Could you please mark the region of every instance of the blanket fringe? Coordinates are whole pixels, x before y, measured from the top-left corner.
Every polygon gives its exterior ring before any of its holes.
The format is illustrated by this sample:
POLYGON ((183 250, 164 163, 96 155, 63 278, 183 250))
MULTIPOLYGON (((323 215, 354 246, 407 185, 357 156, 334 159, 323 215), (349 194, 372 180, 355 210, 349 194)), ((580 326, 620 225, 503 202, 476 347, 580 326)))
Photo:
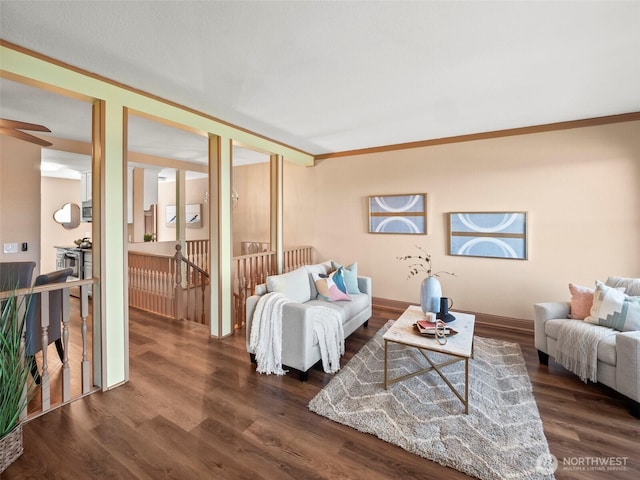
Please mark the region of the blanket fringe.
POLYGON ((593 382, 597 382, 597 347, 600 340, 617 332, 610 328, 591 324, 576 320, 568 320, 562 323, 558 332, 557 346, 556 351, 555 360, 560 364, 578 376, 585 384, 589 380, 593 382))
POLYGON ((283 375, 288 372, 282 368, 282 309, 285 304, 293 301, 285 297, 282 293, 271 292, 262 296, 258 302, 253 317, 250 335, 250 346, 256 355, 257 369, 259 373, 283 375))
POLYGON ((318 339, 324 371, 331 374, 336 373, 340 368, 340 358, 345 353, 344 332, 341 315, 331 308, 319 306, 312 307, 311 316, 313 323, 313 327, 318 339))

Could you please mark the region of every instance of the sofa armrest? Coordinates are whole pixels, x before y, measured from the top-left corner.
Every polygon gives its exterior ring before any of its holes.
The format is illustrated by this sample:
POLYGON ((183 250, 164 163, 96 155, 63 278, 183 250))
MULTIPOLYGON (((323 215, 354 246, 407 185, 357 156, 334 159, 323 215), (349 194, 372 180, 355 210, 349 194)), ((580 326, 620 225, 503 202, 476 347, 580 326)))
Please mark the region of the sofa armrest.
POLYGON ((616 364, 616 389, 620 392, 636 402, 640 402, 640 331, 634 331, 632 332, 621 332, 616 335, 616 353, 617 357, 616 364))
POLYGON ((257 294, 251 296, 246 299, 245 306, 245 325, 246 347, 248 353, 254 353, 250 347, 250 336, 253 317, 256 307, 259 301, 263 294, 257 294))
POLYGON ((314 334, 313 321, 311 317, 310 312, 314 305, 296 303, 288 303, 283 306, 282 325, 282 360, 283 364, 297 369, 301 371, 307 371, 315 362, 313 359, 312 351, 314 344, 314 334))
POLYGON ((547 302, 545 303, 538 303, 534 305, 534 337, 536 349, 545 353, 549 353, 547 346, 547 338, 545 332, 545 322, 552 319, 567 319, 570 312, 570 302, 547 302))
MULTIPOLYGON (((302 355, 306 354, 306 350, 313 345, 313 338, 314 332, 312 323, 307 311, 314 306, 306 303, 299 303, 291 301, 283 306, 282 315, 282 329, 283 363, 285 352, 289 352, 293 355, 302 355)), ((249 353, 254 353, 250 347, 250 338, 253 316, 257 305, 262 295, 254 295, 247 298, 246 303, 246 348, 249 353)))
POLYGON ((372 289, 371 285, 372 285, 371 279, 372 278, 368 277, 359 276, 357 279, 358 283, 358 288, 360 292, 366 294, 370 297, 372 296, 372 289))

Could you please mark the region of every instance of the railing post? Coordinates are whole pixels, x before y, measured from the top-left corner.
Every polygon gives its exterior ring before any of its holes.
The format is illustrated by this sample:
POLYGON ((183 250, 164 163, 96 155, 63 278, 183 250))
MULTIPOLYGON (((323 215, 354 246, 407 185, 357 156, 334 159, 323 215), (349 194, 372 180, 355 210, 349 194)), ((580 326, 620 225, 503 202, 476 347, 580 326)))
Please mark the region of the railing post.
MULTIPOLYGON (((22 390, 22 397, 21 399, 24 403, 24 407, 19 416, 21 422, 27 419, 28 412, 28 405, 26 400, 28 399, 28 387, 26 381, 22 390)), ((26 351, 26 341, 25 337, 26 333, 26 328, 24 328, 22 333, 20 342, 21 362, 21 367, 24 367, 24 363, 27 361, 25 353, 26 351)), ((23 300, 18 303, 19 314, 19 318, 23 318, 26 308, 26 302, 23 300)))
POLYGON ((50 409, 50 376, 48 370, 48 362, 47 357, 49 318, 49 291, 40 293, 41 309, 41 321, 40 325, 42 330, 42 336, 41 340, 42 348, 42 360, 41 391, 42 411, 45 412, 50 409))
POLYGON ((180 320, 184 318, 183 301, 182 273, 182 247, 179 243, 175 245, 176 252, 174 257, 175 259, 175 294, 176 304, 175 319, 180 320))
MULTIPOLYGON (((88 286, 82 285, 80 288, 80 307, 81 325, 82 347, 82 364, 81 368, 82 376, 82 393, 85 394, 90 391, 90 364, 88 356, 87 339, 87 321, 89 314, 88 286)), ((68 301, 68 291, 67 293, 67 303, 68 301)), ((66 356, 66 348, 65 350, 65 358, 66 356)))
MULTIPOLYGON (((62 331, 63 355, 62 380, 62 399, 64 403, 70 400, 70 373, 68 345, 69 341, 69 289, 65 288, 60 291, 61 301, 63 330, 62 331)), ((81 288, 81 295, 82 293, 82 287, 81 288)))

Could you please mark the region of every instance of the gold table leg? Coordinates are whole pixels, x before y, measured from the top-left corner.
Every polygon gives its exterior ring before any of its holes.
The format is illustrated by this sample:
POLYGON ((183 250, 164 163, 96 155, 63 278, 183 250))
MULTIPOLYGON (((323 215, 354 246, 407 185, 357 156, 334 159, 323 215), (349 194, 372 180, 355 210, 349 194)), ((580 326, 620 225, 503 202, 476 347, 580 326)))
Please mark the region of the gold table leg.
POLYGON ((387 368, 387 350, 388 342, 389 341, 385 340, 384 357, 384 389, 387 390, 387 385, 388 387, 387 380, 387 375, 388 377, 387 368))
POLYGON ((384 374, 384 389, 387 390, 388 386, 394 383, 423 374, 435 370, 436 372, 463 404, 465 408, 464 414, 468 414, 468 408, 469 402, 468 398, 469 392, 469 358, 462 358, 452 355, 453 358, 438 364, 434 363, 425 352, 422 348, 415 347, 428 362, 430 366, 393 379, 388 379, 388 362, 387 355, 388 341, 385 339, 384 374), (444 367, 463 360, 465 365, 465 387, 464 396, 457 390, 441 370, 444 367))
POLYGON ((465 398, 463 404, 464 402, 465 410, 465 414, 468 414, 468 409, 469 403, 468 399, 469 387, 469 380, 468 376, 469 372, 469 363, 468 358, 465 358, 465 398))

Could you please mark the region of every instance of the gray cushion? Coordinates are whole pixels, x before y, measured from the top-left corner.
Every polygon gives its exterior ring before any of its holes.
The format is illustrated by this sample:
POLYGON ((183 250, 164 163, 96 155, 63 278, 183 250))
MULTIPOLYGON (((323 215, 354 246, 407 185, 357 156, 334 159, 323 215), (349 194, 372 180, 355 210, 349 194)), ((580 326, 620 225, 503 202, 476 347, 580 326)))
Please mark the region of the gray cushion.
POLYGON ((624 293, 629 296, 640 296, 640 278, 630 278, 610 276, 606 281, 605 285, 616 288, 622 287, 626 288, 625 289, 624 293))
POLYGON ((307 302, 311 296, 310 285, 307 271, 303 266, 290 272, 279 275, 268 276, 266 282, 268 292, 280 292, 286 297, 296 302, 301 303, 307 302))
POLYGON ((343 323, 352 318, 363 310, 369 306, 369 297, 365 294, 355 294, 351 295, 352 301, 333 301, 333 302, 321 300, 312 300, 306 304, 309 305, 316 305, 323 306, 334 309, 340 313, 343 321, 343 323))
MULTIPOLYGON (((598 360, 613 366, 616 366, 616 335, 610 335, 601 340, 598 344, 598 360)), ((553 319, 547 321, 545 324, 545 334, 553 340, 557 340, 560 327, 564 322, 571 321, 580 321, 582 320, 559 319, 553 319)))
MULTIPOLYGON (((545 322, 544 326, 545 334, 552 339, 557 340, 560 327, 567 319, 552 319, 545 322)), ((579 320, 574 320, 577 321, 579 320)))
POLYGON ((612 366, 616 366, 617 359, 616 352, 616 335, 610 335, 600 340, 598 344, 597 353, 598 360, 599 360, 612 366))

